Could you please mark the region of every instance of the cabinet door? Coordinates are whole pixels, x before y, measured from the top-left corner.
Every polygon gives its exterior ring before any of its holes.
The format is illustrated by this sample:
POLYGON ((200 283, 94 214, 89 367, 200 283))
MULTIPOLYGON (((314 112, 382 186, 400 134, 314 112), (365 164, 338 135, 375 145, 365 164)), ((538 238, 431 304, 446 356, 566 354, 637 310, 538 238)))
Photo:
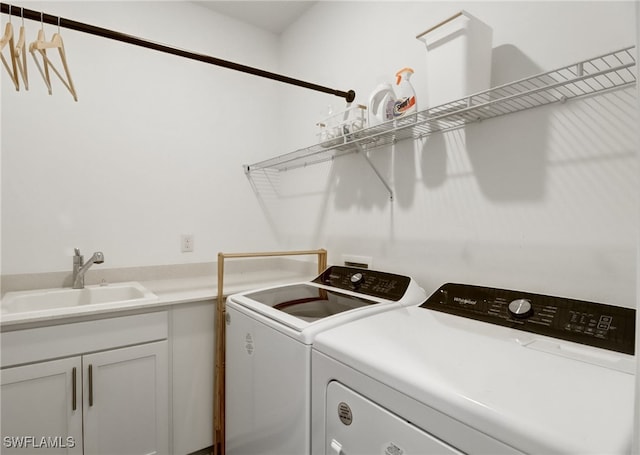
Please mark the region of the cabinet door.
POLYGON ((164 454, 168 453, 168 416, 169 412, 168 383, 167 340, 153 343, 97 353, 83 356, 84 443, 84 455, 133 455, 164 454))
POLYGON ((0 371, 0 378, 2 437, 2 446, 0 451, 4 454, 18 453, 59 454, 82 454, 82 408, 81 361, 79 356, 70 358, 4 369, 0 371))

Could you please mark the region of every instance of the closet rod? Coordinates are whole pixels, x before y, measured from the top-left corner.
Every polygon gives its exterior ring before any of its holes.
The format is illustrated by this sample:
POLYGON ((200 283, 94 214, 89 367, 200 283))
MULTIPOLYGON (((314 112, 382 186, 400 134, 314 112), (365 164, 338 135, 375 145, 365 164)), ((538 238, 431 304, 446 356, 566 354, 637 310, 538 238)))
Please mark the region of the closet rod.
POLYGON ((305 88, 326 93, 345 98, 347 102, 352 102, 355 98, 355 91, 351 90, 346 92, 330 88, 282 75, 255 68, 206 55, 192 52, 152 42, 130 35, 107 29, 36 11, 5 3, 0 3, 0 12, 27 19, 46 23, 106 38, 111 39, 154 50, 235 70, 305 88))

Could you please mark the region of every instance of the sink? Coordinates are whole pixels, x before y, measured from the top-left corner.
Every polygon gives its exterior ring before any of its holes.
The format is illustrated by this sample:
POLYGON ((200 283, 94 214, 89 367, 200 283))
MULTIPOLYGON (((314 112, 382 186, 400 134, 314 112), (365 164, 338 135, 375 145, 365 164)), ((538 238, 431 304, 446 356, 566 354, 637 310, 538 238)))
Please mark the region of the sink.
POLYGON ((157 296, 137 282, 126 282, 104 285, 95 285, 87 286, 83 289, 61 288, 13 292, 7 292, 0 303, 0 310, 3 315, 45 311, 52 311, 57 315, 57 310, 65 309, 69 310, 87 308, 99 305, 112 307, 153 302, 157 300, 157 296))

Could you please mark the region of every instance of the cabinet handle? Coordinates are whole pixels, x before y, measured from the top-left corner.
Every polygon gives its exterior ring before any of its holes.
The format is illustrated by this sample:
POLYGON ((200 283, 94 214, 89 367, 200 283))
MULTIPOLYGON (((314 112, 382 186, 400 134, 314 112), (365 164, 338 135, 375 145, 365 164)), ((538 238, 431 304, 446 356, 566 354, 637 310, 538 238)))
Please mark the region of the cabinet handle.
POLYGON ((72 410, 76 412, 77 406, 77 399, 76 395, 77 385, 76 379, 77 371, 76 367, 73 367, 72 372, 72 410))
POLYGON ((88 368, 89 389, 89 406, 93 406, 93 371, 92 364, 90 364, 88 368))

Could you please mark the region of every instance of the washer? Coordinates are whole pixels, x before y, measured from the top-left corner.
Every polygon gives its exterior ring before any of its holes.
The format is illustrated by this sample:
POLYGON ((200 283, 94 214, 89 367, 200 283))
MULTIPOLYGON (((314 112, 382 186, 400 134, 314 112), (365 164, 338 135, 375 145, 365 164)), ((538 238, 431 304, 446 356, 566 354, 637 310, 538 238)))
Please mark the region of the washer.
POLYGON ((426 297, 425 291, 410 277, 359 268, 332 266, 312 281, 273 287, 229 296, 226 306, 226 390, 225 394, 226 408, 225 434, 227 455, 243 454, 304 455, 310 453, 310 440, 311 346, 317 334, 325 330, 366 316, 401 307, 421 304, 426 297))
POLYGON ((445 284, 420 306, 397 309, 352 322, 319 334, 314 344, 312 356, 312 454, 376 455, 475 454, 617 454, 630 453, 632 444, 635 370, 635 310, 595 303, 529 293, 458 284, 445 284))

